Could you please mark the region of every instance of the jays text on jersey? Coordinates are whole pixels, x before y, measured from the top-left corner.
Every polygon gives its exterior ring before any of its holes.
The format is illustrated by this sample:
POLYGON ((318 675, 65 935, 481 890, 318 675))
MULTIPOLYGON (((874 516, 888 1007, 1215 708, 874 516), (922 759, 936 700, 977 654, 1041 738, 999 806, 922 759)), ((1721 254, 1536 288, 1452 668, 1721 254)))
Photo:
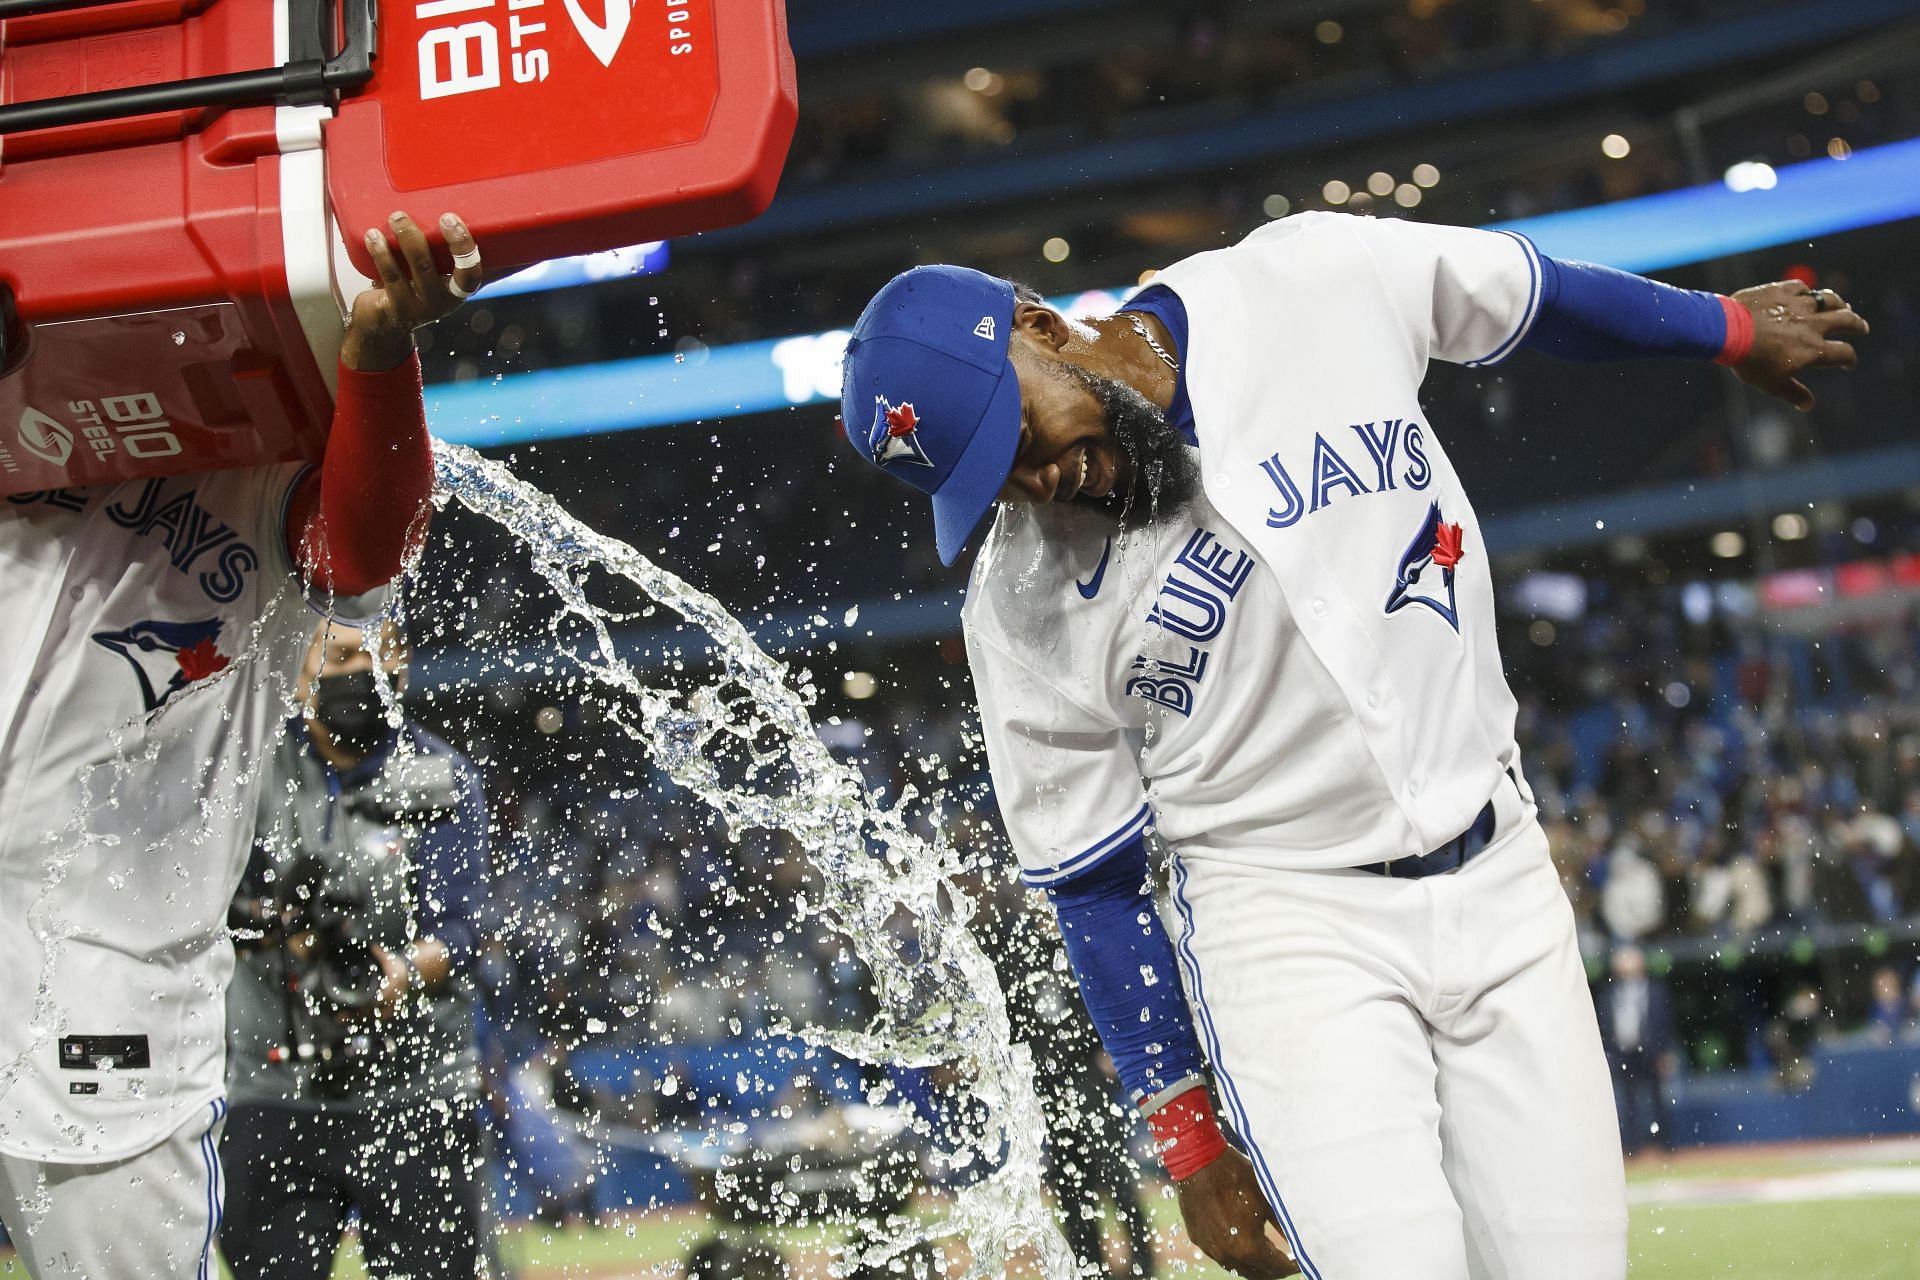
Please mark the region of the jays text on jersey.
POLYGON ((1234 247, 1188 259, 1155 277, 1184 301, 1191 326, 1185 370, 1205 494, 1186 514, 1122 534, 1107 516, 1071 508, 1004 505, 973 571, 964 618, 992 770, 1006 820, 1029 882, 1046 885, 1092 864, 1154 819, 1161 835, 1182 851, 1298 868, 1350 867, 1426 853, 1466 830, 1515 759, 1515 705, 1498 660, 1491 578, 1476 516, 1418 400, 1429 357, 1474 364, 1503 357, 1522 339, 1539 303, 1539 264, 1519 237, 1325 214, 1275 222, 1234 247))
POLYGON ((254 824, 255 773, 263 745, 282 723, 285 694, 313 622, 284 542, 286 505, 299 465, 127 482, 117 487, 25 494, 0 503, 0 845, 0 1057, 0 1153, 57 1162, 96 1162, 130 1156, 160 1141, 223 1092, 225 988, 233 963, 225 912, 245 863, 254 824))

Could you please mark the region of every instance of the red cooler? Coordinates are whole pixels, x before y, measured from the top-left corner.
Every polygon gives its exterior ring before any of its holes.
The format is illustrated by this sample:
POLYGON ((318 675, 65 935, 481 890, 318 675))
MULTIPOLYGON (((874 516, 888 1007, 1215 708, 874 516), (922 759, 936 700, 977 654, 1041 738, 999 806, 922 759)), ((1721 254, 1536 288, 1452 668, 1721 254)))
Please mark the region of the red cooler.
POLYGON ((0 494, 317 457, 324 441, 346 305, 372 272, 358 233, 403 208, 430 227, 446 209, 461 212, 479 239, 489 272, 746 221, 770 202, 794 126, 796 92, 781 0, 0 0, 0 494))

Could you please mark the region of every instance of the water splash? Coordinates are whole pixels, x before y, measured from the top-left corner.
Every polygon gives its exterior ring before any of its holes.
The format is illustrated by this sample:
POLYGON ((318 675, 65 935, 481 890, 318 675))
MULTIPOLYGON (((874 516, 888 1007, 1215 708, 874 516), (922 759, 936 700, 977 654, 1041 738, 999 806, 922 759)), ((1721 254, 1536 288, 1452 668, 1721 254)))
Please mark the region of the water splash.
POLYGON ((989 958, 968 929, 975 905, 957 883, 964 868, 950 844, 921 837, 909 828, 910 792, 889 809, 874 803, 856 769, 835 759, 819 736, 785 666, 762 651, 744 625, 715 600, 623 542, 598 534, 504 467, 468 449, 435 441, 438 494, 502 526, 527 549, 563 611, 550 624, 556 636, 566 617, 585 625, 591 642, 569 654, 589 679, 618 694, 619 726, 647 748, 674 782, 718 811, 733 837, 758 827, 794 835, 822 875, 821 899, 806 909, 845 935, 870 972, 879 1012, 867 1027, 853 1030, 801 1029, 804 1038, 861 1062, 918 1067, 948 1064, 958 1071, 981 1115, 946 1161, 955 1169, 992 1168, 992 1172, 958 1191, 951 1209, 935 1219, 896 1218, 880 1225, 835 1265, 839 1271, 885 1264, 934 1241, 962 1237, 972 1258, 968 1276, 1004 1275, 1016 1249, 1037 1248, 1047 1276, 1068 1280, 1076 1265, 1048 1210, 1041 1177, 1044 1124, 1027 1049, 1013 1042, 1005 1001, 989 958), (619 655, 608 626, 612 616, 588 600, 586 582, 595 570, 624 579, 707 633, 714 641, 722 675, 684 695, 646 685, 619 655))

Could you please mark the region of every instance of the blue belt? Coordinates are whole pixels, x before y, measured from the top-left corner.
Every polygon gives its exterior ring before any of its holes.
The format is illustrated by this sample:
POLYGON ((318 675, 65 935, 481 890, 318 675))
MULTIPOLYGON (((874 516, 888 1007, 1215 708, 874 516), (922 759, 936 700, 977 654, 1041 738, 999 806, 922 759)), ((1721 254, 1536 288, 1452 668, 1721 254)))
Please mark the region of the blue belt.
MULTIPOLYGON (((1435 850, 1424 855, 1414 855, 1394 860, 1362 865, 1356 869, 1391 878, 1416 879, 1451 872, 1463 866, 1487 847, 1495 838, 1497 821, 1493 800, 1489 800, 1467 830, 1435 850)), ((1510 769, 1506 774, 1513 779, 1510 769)))

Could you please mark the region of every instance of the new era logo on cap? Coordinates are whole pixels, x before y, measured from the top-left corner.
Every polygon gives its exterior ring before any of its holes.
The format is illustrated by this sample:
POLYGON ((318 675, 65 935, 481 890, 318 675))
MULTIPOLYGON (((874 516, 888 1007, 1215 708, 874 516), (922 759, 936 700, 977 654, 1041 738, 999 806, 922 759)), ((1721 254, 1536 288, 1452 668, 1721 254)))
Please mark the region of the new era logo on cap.
POLYGON ((975 336, 990 341, 995 339, 995 323, 992 316, 983 316, 973 331, 975 336))

